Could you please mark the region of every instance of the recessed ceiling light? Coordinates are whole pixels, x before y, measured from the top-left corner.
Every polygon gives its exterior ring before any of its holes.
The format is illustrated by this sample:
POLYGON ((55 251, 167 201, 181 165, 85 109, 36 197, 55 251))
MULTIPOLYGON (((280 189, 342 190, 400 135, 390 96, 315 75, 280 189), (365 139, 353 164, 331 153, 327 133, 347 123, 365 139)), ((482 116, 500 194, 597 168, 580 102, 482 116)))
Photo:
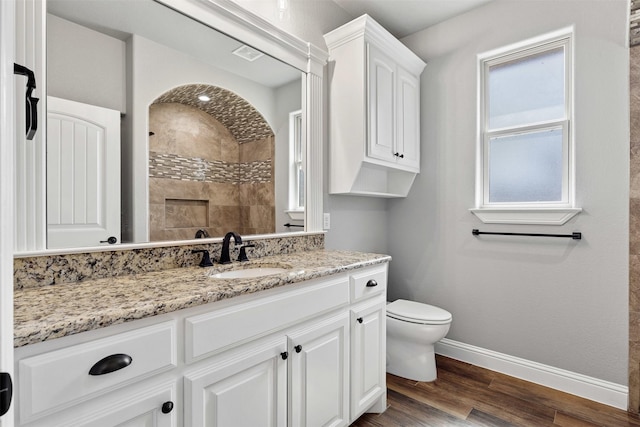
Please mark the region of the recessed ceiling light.
POLYGON ((211 100, 211 98, 209 96, 205 95, 199 95, 198 98, 200 101, 207 102, 211 100))
POLYGON ((263 53, 247 45, 243 45, 232 52, 234 54, 246 60, 251 62, 256 60, 264 55, 263 53))

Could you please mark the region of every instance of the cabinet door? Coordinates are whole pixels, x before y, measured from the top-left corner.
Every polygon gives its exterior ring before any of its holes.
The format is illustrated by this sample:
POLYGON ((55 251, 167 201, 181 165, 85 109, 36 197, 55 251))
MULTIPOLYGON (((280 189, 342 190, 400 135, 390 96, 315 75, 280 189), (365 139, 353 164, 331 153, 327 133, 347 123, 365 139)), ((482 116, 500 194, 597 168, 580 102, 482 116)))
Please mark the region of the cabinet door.
POLYGON ((397 113, 397 123, 396 148, 399 155, 397 159, 398 164, 419 172, 420 164, 420 119, 419 112, 420 104, 419 79, 402 68, 398 66, 397 71, 397 105, 396 109, 397 113))
POLYGON ((113 426, 124 427, 174 427, 178 425, 175 406, 176 402, 175 383, 169 388, 149 393, 146 397, 138 395, 138 398, 130 400, 125 404, 120 407, 98 417, 93 418, 77 424, 65 424, 66 426, 107 427, 113 426))
POLYGON ((376 298, 377 302, 373 304, 361 305, 351 310, 351 362, 350 366, 351 376, 351 421, 355 420, 359 416, 386 392, 386 354, 385 338, 386 332, 385 302, 383 298, 376 298))
POLYGON ((177 407, 180 403, 177 397, 177 384, 173 381, 154 386, 132 386, 78 405, 28 424, 31 427, 176 427, 178 423, 177 407))
POLYGON ((213 357, 205 367, 185 376, 185 426, 196 427, 221 427, 228 426, 235 427, 286 426, 286 405, 287 369, 286 338, 282 337, 258 344, 248 344, 213 357))
POLYGON ((312 327, 289 335, 290 371, 290 420, 289 425, 298 427, 341 426, 348 424, 348 378, 348 353, 346 348, 349 320, 347 311, 316 324, 312 327))
POLYGON ((395 117, 395 92, 396 88, 395 77, 395 62, 374 46, 367 43, 367 92, 368 122, 367 155, 372 158, 395 163, 395 141, 396 133, 394 125, 395 117))

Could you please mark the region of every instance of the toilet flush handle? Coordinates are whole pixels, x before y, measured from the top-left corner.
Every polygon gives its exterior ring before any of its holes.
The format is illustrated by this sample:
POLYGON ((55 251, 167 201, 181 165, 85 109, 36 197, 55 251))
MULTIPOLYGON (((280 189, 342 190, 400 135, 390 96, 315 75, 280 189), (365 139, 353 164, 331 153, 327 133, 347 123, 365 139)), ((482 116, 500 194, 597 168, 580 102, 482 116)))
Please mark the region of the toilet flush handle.
POLYGON ((378 285, 377 281, 376 281, 372 279, 370 280, 366 283, 366 287, 374 287, 378 285))

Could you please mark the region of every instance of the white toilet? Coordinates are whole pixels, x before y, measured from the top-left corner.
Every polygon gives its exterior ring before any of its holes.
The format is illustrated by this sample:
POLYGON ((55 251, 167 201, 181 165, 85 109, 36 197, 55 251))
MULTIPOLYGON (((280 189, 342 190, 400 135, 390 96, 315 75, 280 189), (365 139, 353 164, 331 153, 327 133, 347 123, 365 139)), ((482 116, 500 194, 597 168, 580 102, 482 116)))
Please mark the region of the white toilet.
POLYGON ((425 382, 434 381, 437 376, 435 361, 434 344, 446 336, 449 330, 452 319, 452 315, 447 311, 437 307, 413 301, 399 299, 387 305, 387 342, 386 346, 387 360, 387 372, 408 379, 425 382))

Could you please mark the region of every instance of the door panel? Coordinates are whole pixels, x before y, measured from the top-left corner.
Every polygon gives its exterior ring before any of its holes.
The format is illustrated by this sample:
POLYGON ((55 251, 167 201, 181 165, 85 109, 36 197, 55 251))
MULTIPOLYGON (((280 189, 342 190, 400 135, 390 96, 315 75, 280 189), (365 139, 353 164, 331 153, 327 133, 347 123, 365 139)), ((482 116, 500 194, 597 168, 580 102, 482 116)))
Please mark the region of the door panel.
POLYGON ((402 165, 419 171, 420 161, 420 131, 419 102, 420 104, 419 82, 417 78, 398 66, 398 95, 397 102, 398 116, 397 142, 396 149, 403 157, 398 158, 398 163, 402 165))
POLYGON ((260 345, 249 344, 236 350, 231 350, 211 359, 211 367, 185 376, 185 425, 196 427, 280 427, 286 426, 286 415, 287 361, 282 355, 286 349, 284 336, 270 344, 260 345))
POLYGON ((96 246, 107 243, 108 237, 115 237, 120 242, 120 116, 118 111, 103 108, 52 97, 48 97, 47 160, 47 196, 48 248, 96 246))
POLYGON ((342 426, 348 424, 348 392, 349 388, 348 359, 348 352, 345 346, 348 335, 348 313, 343 313, 312 328, 289 336, 289 351, 291 363, 290 380, 291 385, 290 412, 290 425, 299 426, 342 426))
POLYGON ((385 303, 383 298, 377 298, 373 305, 364 305, 352 310, 351 361, 351 419, 354 420, 376 401, 386 390, 386 380, 385 373, 386 367, 385 352, 386 328, 385 303))
POLYGON ((373 46, 367 44, 368 52, 368 126, 369 137, 368 141, 367 154, 371 157, 392 162, 395 161, 394 153, 395 135, 394 123, 395 117, 395 66, 393 61, 373 46))

